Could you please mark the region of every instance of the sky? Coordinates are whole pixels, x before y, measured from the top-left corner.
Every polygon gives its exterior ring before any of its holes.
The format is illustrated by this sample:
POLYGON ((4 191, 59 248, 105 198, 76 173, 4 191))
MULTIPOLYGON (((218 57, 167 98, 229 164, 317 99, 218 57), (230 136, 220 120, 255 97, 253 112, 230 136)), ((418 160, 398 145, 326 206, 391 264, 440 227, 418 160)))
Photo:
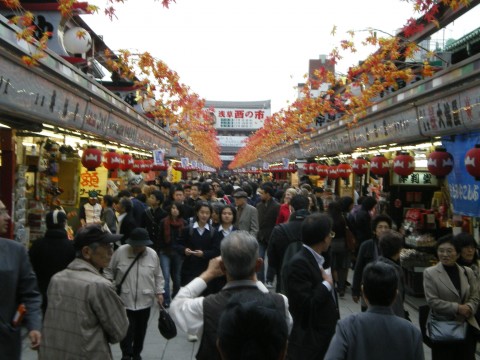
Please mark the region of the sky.
MULTIPOLYGON (((402 27, 410 17, 416 17, 411 4, 400 0, 337 0, 333 1, 311 0, 178 0, 167 9, 162 6, 160 1, 148 0, 124 0, 125 4, 115 4, 118 19, 111 21, 104 14, 88 15, 82 17, 96 33, 103 36, 106 43, 112 50, 125 49, 141 53, 148 51, 155 57, 163 61, 180 76, 180 81, 204 99, 219 101, 249 101, 272 100, 272 113, 287 107, 297 96, 296 84, 305 82, 309 59, 317 59, 322 54, 329 54, 334 47, 340 47, 340 41, 349 38, 347 31, 356 30, 355 43, 359 48, 357 54, 343 53, 344 57, 335 68, 338 73, 345 73, 348 68, 366 57, 374 49, 362 48, 359 40, 368 34, 365 29, 373 28, 392 34, 402 27), (336 25, 336 36, 330 33, 336 25)), ((434 41, 441 42, 451 37, 457 38, 473 30, 455 24, 435 35, 434 41)), ((90 0, 89 2, 104 8, 108 0, 90 0)), ((470 11, 471 24, 476 24, 478 17, 470 11)))

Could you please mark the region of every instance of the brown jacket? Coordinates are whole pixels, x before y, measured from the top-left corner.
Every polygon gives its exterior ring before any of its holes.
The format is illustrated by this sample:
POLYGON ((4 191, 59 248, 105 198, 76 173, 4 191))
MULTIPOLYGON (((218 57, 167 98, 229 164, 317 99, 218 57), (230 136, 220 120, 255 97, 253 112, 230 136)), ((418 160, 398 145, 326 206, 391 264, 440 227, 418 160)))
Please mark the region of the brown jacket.
POLYGON ((128 327, 128 321, 123 303, 117 295, 111 282, 103 277, 92 265, 85 261, 77 258, 64 270, 53 276, 48 289, 48 306, 44 322, 42 343, 39 354, 39 360, 85 360, 105 360, 112 359, 109 343, 116 343, 122 340, 126 334, 128 327))

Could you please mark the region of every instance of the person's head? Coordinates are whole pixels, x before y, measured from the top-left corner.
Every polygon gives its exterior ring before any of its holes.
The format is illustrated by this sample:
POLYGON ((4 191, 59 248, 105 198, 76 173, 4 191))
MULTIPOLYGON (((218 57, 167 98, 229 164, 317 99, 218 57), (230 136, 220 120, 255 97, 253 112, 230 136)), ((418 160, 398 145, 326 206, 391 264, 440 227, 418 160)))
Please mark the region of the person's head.
POLYGON ((211 186, 212 186, 215 193, 219 190, 222 190, 220 183, 216 180, 213 180, 211 184, 211 186))
POLYGON ((470 234, 463 232, 454 237, 454 242, 458 242, 460 249, 460 256, 459 260, 461 260, 463 264, 468 265, 466 264, 471 264, 477 261, 478 257, 477 250, 477 245, 474 237, 470 234))
POLYGON ((327 212, 332 218, 335 223, 337 223, 342 218, 341 203, 338 201, 334 201, 328 205, 327 212))
POLYGON ((147 195, 143 193, 139 193, 141 194, 138 194, 135 198, 139 201, 145 204, 146 204, 147 200, 147 195))
POLYGON ((374 235, 377 239, 381 236, 384 231, 391 230, 392 226, 392 219, 387 215, 383 214, 379 214, 372 219, 371 227, 374 235))
POLYGON ((202 225, 207 223, 210 219, 212 212, 212 208, 210 204, 208 202, 204 201, 198 201, 195 207, 195 219, 198 223, 202 225))
POLYGON ((184 214, 184 206, 182 203, 174 202, 168 206, 166 210, 171 219, 182 218, 184 214))
POLYGON ((214 202, 211 204, 212 210, 211 219, 213 224, 219 224, 220 222, 220 213, 222 209, 224 206, 224 204, 220 202, 214 202))
POLYGON ((303 195, 294 195, 291 199, 289 204, 290 206, 295 212, 301 210, 308 210, 309 206, 309 199, 303 195))
POLYGON ((105 268, 109 265, 113 252, 112 243, 118 241, 123 237, 120 235, 112 234, 103 230, 101 225, 97 224, 89 224, 79 229, 74 239, 73 244, 76 251, 76 257, 88 262, 98 270, 105 268))
POLYGON ((117 211, 120 213, 118 214, 129 213, 132 211, 133 205, 132 200, 128 198, 124 197, 122 197, 119 201, 117 209, 117 211))
POLYGON ((147 204, 153 208, 154 208, 160 207, 164 200, 164 196, 162 192, 159 190, 156 190, 152 191, 147 200, 147 204))
POLYGON ((126 240, 126 243, 131 246, 134 254, 137 254, 145 251, 146 247, 154 244, 150 239, 148 231, 144 228, 138 227, 133 229, 129 236, 126 240))
POLYGON ((200 194, 199 190, 199 186, 198 183, 196 183, 191 185, 190 196, 191 197, 194 199, 198 198, 199 194, 200 194))
POLYGON ((453 266, 457 261, 460 255, 461 249, 459 241, 454 241, 454 238, 452 234, 447 235, 443 236, 438 239, 436 245, 436 251, 440 262, 445 266, 453 266))
POLYGON ((6 207, 2 201, 0 201, 0 234, 3 234, 7 232, 8 230, 8 223, 11 218, 8 213, 8 211, 6 207))
POLYGON ((390 306, 397 296, 398 280, 397 272, 393 266, 380 261, 367 264, 363 272, 362 279, 363 286, 362 284, 363 293, 369 305, 378 306, 390 306))
POLYGON ((203 182, 200 188, 200 196, 201 196, 206 199, 209 200, 212 198, 214 193, 212 185, 206 182, 204 184, 203 182))
POLYGON ((275 191, 272 186, 271 186, 267 184, 263 184, 260 189, 259 192, 260 197, 262 201, 268 201, 272 199, 275 194, 275 191))
POLYGON ((220 223, 223 225, 230 225, 235 223, 236 219, 237 212, 234 206, 232 205, 226 205, 221 209, 220 214, 220 223))
POLYGON ((102 199, 102 203, 101 203, 103 208, 111 208, 113 205, 113 197, 110 195, 104 195, 102 199))
POLYGON ((92 190, 88 192, 88 202, 92 205, 93 205, 97 204, 98 200, 98 195, 97 191, 93 190, 92 190))
POLYGON ((315 195, 315 197, 320 198, 321 198, 324 192, 324 189, 321 187, 314 187, 314 190, 313 191, 315 195))
MULTIPOLYGON (((250 184, 246 183, 242 185, 241 189, 246 192, 248 197, 251 197, 254 192, 253 188, 250 184)), ((256 184, 255 186, 255 192, 256 190, 256 184)))
POLYGON ((133 186, 131 189, 131 193, 133 197, 137 197, 138 195, 142 194, 142 189, 138 186, 133 186))
POLYGON ((183 187, 185 198, 189 198, 191 194, 191 185, 189 184, 185 184, 183 187))
POLYGON ((403 247, 404 243, 403 235, 396 231, 392 230, 387 230, 382 233, 379 239, 379 246, 380 252, 384 257, 395 260, 399 259, 400 252, 403 247))
POLYGON ((180 186, 176 186, 173 193, 173 200, 176 202, 182 202, 185 200, 185 196, 183 188, 180 186))
POLYGON ((297 193, 296 189, 292 188, 287 188, 289 189, 286 189, 284 194, 283 197, 283 202, 289 204, 291 199, 297 194, 297 193))
POLYGON ((235 191, 233 195, 235 201, 235 205, 241 207, 248 203, 248 194, 244 191, 240 189, 236 191, 235 191))
POLYGON ((65 227, 67 220, 67 214, 62 210, 55 210, 48 213, 47 212, 46 219, 46 223, 47 229, 65 229, 65 227))
POLYGON ((233 185, 229 183, 228 183, 226 184, 225 184, 223 188, 225 195, 230 196, 233 194, 234 190, 233 185))
POLYGON ((239 292, 231 297, 219 320, 217 331, 217 348, 223 360, 238 360, 242 359, 257 360, 281 360, 285 359, 287 346, 288 334, 288 327, 285 319, 285 315, 276 307, 274 302, 268 294, 239 292))
POLYGON ((160 192, 161 190, 165 197, 166 198, 168 198, 170 196, 171 188, 172 187, 171 183, 167 181, 163 181, 160 185, 160 192))
POLYGON ((116 195, 120 198, 125 197, 129 198, 131 197, 131 193, 130 191, 125 189, 126 190, 123 190, 119 191, 118 195, 116 195))
POLYGON ((377 202, 377 201, 374 197, 370 196, 367 196, 362 202, 361 204, 362 208, 366 210, 366 211, 370 211, 376 206, 377 202))
POLYGON ((221 260, 222 267, 227 276, 227 280, 240 280, 253 279, 263 263, 263 259, 259 257, 259 246, 256 238, 246 231, 233 231, 226 237, 222 241, 220 246, 222 262, 221 260))
POLYGON ((343 213, 347 213, 351 211, 354 205, 354 201, 352 197, 348 196, 345 196, 340 198, 341 210, 343 213))
POLYGON ((329 247, 332 239, 335 235, 332 230, 333 221, 332 221, 331 217, 325 214, 316 213, 310 215, 305 218, 303 222, 301 227, 302 237, 302 242, 306 245, 312 247, 318 247, 322 251, 326 251, 329 247))

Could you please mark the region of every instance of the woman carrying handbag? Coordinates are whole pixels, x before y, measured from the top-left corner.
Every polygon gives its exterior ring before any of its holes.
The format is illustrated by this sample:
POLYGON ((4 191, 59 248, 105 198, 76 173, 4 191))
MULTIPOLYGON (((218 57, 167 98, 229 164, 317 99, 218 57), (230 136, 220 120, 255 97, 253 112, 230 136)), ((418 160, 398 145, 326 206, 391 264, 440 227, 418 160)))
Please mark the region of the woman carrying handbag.
POLYGON ((427 268, 424 272, 424 286, 425 296, 430 309, 430 314, 427 323, 427 332, 432 343, 432 360, 449 360, 453 359, 474 360, 475 356, 476 341, 474 335, 474 329, 480 328, 474 316, 479 302, 478 284, 473 273, 470 268, 460 266, 456 263, 460 254, 460 244, 450 234, 437 240, 437 254, 439 261, 437 265, 427 268), (435 329, 440 329, 449 339, 441 340, 435 329))

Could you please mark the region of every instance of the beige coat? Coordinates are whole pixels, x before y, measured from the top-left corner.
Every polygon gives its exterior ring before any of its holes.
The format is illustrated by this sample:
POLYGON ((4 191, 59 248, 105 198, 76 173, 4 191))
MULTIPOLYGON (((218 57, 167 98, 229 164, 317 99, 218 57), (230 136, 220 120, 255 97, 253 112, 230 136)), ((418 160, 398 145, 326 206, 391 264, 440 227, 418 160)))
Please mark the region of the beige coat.
MULTIPOLYGON (((433 314, 451 319, 455 319, 459 321, 463 320, 457 312, 459 304, 467 304, 472 310, 472 314, 476 313, 479 301, 479 292, 478 283, 472 270, 467 267, 462 267, 458 265, 461 288, 461 294, 459 294, 449 277, 442 264, 438 263, 437 265, 427 268, 424 272, 424 289, 427 302, 431 309, 433 314)), ((480 329, 475 317, 473 315, 466 320, 475 328, 480 329)))
POLYGON ((39 354, 39 360, 107 360, 112 359, 109 343, 116 343, 122 340, 126 334, 128 327, 128 321, 125 309, 121 300, 117 295, 111 282, 103 277, 92 265, 82 259, 75 259, 66 269, 53 276, 48 289, 48 306, 42 332, 42 343, 39 354))

